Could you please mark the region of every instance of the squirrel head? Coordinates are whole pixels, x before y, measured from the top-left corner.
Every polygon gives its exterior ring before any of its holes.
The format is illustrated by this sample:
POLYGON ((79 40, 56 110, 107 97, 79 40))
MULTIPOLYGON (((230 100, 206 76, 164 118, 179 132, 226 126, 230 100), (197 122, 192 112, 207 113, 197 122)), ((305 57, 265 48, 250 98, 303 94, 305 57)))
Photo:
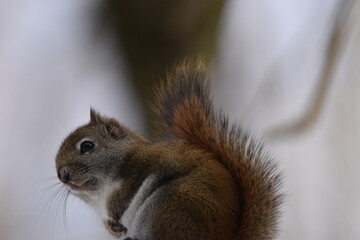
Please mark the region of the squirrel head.
POLYGON ((139 135, 126 128, 115 119, 104 117, 92 109, 90 111, 90 123, 80 127, 71 133, 62 143, 56 157, 56 165, 57 173, 59 178, 73 194, 87 201, 92 194, 100 191, 101 187, 111 182, 117 175, 117 171, 126 160, 127 157, 134 151, 134 147, 145 140, 139 135))

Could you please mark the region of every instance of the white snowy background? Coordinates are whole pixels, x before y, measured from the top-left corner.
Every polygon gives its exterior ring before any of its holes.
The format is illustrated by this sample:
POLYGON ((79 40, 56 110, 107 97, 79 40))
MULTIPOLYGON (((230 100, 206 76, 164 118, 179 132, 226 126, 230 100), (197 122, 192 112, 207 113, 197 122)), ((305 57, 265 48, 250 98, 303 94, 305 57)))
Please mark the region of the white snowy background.
MULTIPOLYGON (((273 1, 229 0, 225 7, 220 28, 218 57, 214 60, 217 80, 213 87, 216 103, 231 115, 231 119, 249 128, 259 137, 264 137, 268 147, 278 157, 285 175, 286 202, 284 206, 279 239, 303 240, 360 239, 360 159, 360 81, 358 77, 360 73, 360 5, 355 1, 350 34, 335 70, 326 100, 318 120, 307 130, 297 134, 275 139, 265 138, 271 130, 300 118, 304 113, 315 91, 324 59, 327 43, 339 1, 333 0, 273 1)), ((93 29, 96 0, 84 0, 80 1, 0 0, 0 240, 68 239, 85 240, 112 239, 90 208, 71 196, 67 205, 66 225, 63 220, 63 198, 50 195, 55 192, 55 187, 43 192, 38 192, 56 183, 54 160, 59 145, 65 136, 76 127, 88 121, 90 106, 117 118, 126 125, 140 132, 144 131, 142 114, 133 90, 127 81, 125 59, 118 59, 114 54, 114 45, 111 36, 98 36, 93 29)))

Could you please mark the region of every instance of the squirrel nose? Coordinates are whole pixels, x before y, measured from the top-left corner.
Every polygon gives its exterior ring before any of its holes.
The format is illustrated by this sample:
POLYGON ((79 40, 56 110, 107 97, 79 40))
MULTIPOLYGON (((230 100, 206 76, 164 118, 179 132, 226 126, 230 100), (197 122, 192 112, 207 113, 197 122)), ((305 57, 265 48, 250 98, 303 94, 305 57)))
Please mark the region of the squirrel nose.
POLYGON ((71 175, 70 173, 70 169, 67 167, 62 167, 58 172, 58 176, 61 181, 61 182, 66 183, 68 183, 70 180, 71 175))

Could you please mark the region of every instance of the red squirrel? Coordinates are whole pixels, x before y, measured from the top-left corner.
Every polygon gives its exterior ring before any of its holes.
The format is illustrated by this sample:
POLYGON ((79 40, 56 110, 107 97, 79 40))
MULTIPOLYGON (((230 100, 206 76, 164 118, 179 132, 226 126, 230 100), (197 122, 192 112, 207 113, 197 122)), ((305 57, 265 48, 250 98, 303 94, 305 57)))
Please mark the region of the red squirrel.
POLYGON ((187 62, 179 66, 169 73, 166 83, 159 87, 156 93, 155 111, 164 122, 170 136, 167 141, 152 142, 124 126, 115 119, 103 116, 91 109, 90 114, 90 122, 74 131, 63 141, 56 157, 56 165, 58 177, 71 193, 89 204, 97 213, 110 233, 120 239, 159 239, 176 240, 180 239, 213 240, 217 239, 246 240, 274 239, 278 231, 279 210, 282 200, 281 187, 281 175, 275 162, 263 148, 262 144, 250 137, 249 133, 236 125, 231 125, 224 114, 215 112, 209 92, 208 75, 206 68, 201 65, 187 62))

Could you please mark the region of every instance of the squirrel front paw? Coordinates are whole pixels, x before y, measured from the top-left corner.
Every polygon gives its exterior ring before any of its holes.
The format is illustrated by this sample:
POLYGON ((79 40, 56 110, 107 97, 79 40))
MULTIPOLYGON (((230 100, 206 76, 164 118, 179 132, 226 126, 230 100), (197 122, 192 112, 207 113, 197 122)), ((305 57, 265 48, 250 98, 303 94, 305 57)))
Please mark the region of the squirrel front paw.
POLYGON ((105 220, 104 224, 109 232, 113 235, 118 238, 120 237, 122 233, 126 233, 127 229, 126 227, 121 224, 118 220, 110 219, 106 221, 105 220))

